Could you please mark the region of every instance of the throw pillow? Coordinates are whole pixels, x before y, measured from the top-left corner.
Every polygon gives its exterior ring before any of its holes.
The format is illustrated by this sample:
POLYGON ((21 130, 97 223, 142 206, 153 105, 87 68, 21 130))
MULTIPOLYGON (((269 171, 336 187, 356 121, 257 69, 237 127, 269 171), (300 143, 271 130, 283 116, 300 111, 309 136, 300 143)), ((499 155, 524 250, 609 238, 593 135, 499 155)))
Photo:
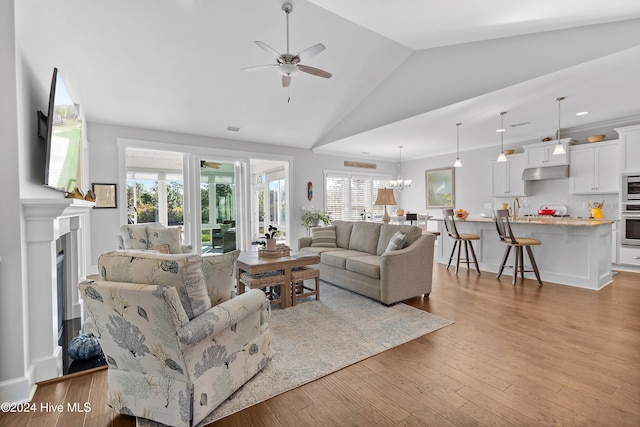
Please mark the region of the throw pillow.
POLYGON ((240 253, 237 249, 223 254, 206 254, 202 256, 203 260, 203 264, 202 268, 206 286, 212 307, 231 299, 234 287, 236 262, 240 253))
POLYGON ((390 240, 388 245, 387 246, 386 251, 393 251, 398 250, 403 248, 407 240, 407 235, 399 231, 398 231, 393 234, 393 235, 390 240))
POLYGON ((149 245, 148 243, 147 226, 155 225, 157 226, 161 224, 156 223, 154 224, 127 224, 120 227, 121 234, 123 241, 123 249, 131 249, 144 250, 148 249, 149 245))
POLYGON ((181 241, 180 237, 181 231, 179 228, 153 227, 147 227, 148 239, 148 248, 157 247, 164 245, 168 245, 169 249, 169 253, 174 254, 182 253, 181 248, 181 241))
POLYGON ((312 240, 311 247, 330 247, 335 248, 337 247, 336 240, 336 231, 335 226, 328 226, 324 227, 312 228, 311 233, 312 240))

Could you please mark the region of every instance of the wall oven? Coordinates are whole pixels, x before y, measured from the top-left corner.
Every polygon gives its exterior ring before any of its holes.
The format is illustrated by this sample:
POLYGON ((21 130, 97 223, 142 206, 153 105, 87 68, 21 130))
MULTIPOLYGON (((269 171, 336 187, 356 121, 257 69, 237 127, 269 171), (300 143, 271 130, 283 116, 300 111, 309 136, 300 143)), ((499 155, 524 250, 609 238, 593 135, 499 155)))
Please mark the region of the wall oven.
POLYGON ((621 224, 621 244, 625 246, 640 246, 640 201, 637 203, 622 203, 621 224))
POLYGON ((635 173, 631 174, 622 174, 622 202, 636 201, 640 203, 640 173, 635 173))

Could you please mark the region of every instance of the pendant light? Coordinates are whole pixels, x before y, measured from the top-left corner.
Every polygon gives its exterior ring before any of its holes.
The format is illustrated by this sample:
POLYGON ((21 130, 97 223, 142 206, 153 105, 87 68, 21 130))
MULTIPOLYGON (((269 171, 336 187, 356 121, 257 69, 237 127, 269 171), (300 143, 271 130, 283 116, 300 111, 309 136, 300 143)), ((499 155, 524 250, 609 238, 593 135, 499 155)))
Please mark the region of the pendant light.
POLYGON ((565 97, 559 97, 555 99, 558 103, 558 120, 557 141, 558 139, 557 144, 553 151, 552 155, 561 155, 566 153, 565 149, 562 143, 561 142, 561 125, 560 127, 561 114, 560 105, 561 101, 565 99, 565 97))
POLYGON ((461 124, 462 123, 458 123, 456 124, 457 128, 457 157, 455 161, 453 166, 457 168, 460 167, 462 167, 462 164, 459 157, 459 128, 461 124))
POLYGON ((503 124, 503 116, 508 112, 501 112, 500 115, 500 129, 496 130, 501 133, 501 151, 496 161, 499 162, 506 162, 507 160, 506 156, 504 152, 503 141, 504 137, 503 137, 505 130, 503 124))

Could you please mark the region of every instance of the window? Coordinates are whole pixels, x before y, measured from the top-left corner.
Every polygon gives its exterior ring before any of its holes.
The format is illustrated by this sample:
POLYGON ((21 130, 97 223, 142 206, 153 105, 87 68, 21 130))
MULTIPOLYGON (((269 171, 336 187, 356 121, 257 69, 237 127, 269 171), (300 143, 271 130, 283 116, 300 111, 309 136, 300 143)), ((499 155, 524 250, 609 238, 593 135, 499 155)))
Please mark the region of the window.
POLYGON ((128 223, 139 223, 160 222, 166 225, 179 225, 183 224, 184 189, 182 175, 177 173, 173 173, 149 171, 140 171, 128 170, 127 175, 128 223))
POLYGON ((325 210, 330 214, 330 218, 334 220, 361 220, 363 211, 365 211, 373 216, 382 216, 384 210, 384 206, 373 206, 376 198, 378 189, 387 186, 390 178, 389 176, 377 175, 353 174, 334 172, 325 172, 325 210))

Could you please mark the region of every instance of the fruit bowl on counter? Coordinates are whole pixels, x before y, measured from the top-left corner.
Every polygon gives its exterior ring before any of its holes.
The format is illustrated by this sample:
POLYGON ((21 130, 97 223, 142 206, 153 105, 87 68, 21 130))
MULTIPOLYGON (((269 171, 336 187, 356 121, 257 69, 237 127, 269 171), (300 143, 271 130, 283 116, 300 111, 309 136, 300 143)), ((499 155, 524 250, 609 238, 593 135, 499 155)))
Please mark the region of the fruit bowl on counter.
POLYGON ((456 219, 463 220, 464 220, 469 216, 469 212, 466 211, 462 209, 459 209, 454 212, 456 219))

